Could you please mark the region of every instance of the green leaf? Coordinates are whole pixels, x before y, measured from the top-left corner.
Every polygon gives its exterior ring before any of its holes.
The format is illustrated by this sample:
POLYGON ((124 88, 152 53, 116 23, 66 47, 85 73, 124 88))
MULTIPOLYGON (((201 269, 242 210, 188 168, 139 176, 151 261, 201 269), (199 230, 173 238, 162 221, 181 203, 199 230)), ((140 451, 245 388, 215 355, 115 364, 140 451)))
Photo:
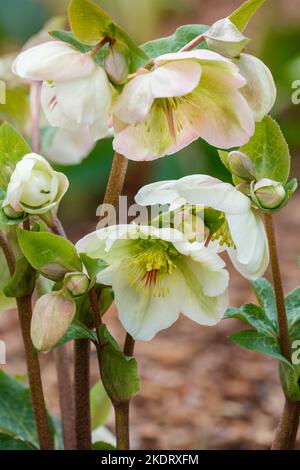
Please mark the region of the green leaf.
POLYGON ((290 367, 283 363, 280 363, 279 367, 281 384, 285 394, 289 397, 291 401, 300 401, 300 390, 299 386, 300 368, 296 366, 290 367))
POLYGON ((72 32, 78 40, 84 44, 92 45, 96 45, 104 38, 109 35, 109 30, 113 31, 113 22, 109 15, 97 5, 88 0, 72 0, 69 6, 69 20, 72 32))
POLYGON ((92 450, 118 450, 114 446, 108 443, 100 441, 98 441, 92 445, 92 450))
POLYGON ((267 178, 286 184, 290 171, 290 155, 288 146, 279 125, 270 116, 266 116, 261 122, 256 124, 255 134, 246 145, 240 148, 240 151, 244 153, 253 161, 255 172, 255 176, 257 180, 264 178, 267 178))
MULTIPOLYGON (((92 48, 91 46, 87 46, 83 44, 80 42, 75 38, 73 33, 68 31, 51 31, 49 34, 54 38, 61 41, 66 42, 78 49, 80 52, 85 53, 89 52, 92 48)), ((54 128, 55 132, 58 130, 54 128)))
POLYGON ((52 280, 62 280, 65 274, 69 272, 76 272, 82 271, 82 263, 73 244, 69 241, 57 235, 43 232, 30 232, 22 229, 18 229, 17 232, 20 247, 23 253, 34 268, 46 277, 52 280))
POLYGON ((103 316, 107 311, 113 302, 114 300, 114 295, 113 290, 109 287, 103 287, 101 290, 100 297, 99 301, 100 307, 101 316, 103 316))
POLYGON ((129 51, 130 67, 130 72, 133 73, 140 67, 144 66, 148 63, 149 59, 148 55, 143 51, 143 49, 138 46, 132 39, 120 26, 116 25, 116 34, 115 36, 119 42, 120 41, 126 45, 129 51))
POLYGON ((34 416, 31 401, 30 390, 19 382, 2 371, 0 371, 0 428, 3 432, 22 439, 38 448, 39 445, 34 416))
POLYGON ((106 392, 102 382, 97 382, 91 390, 90 395, 91 414, 92 426, 92 431, 104 425, 107 421, 111 412, 112 408, 112 404, 110 399, 106 392))
POLYGON ((277 339, 273 337, 265 335, 254 330, 243 330, 230 335, 229 337, 233 342, 246 349, 264 354, 265 355, 271 356, 285 363, 291 367, 291 364, 281 355, 279 344, 277 339))
POLYGON ((237 318, 245 322, 250 325, 256 330, 261 333, 267 336, 272 336, 277 338, 276 330, 274 326, 270 321, 266 315, 263 309, 253 304, 247 304, 238 309, 229 309, 226 313, 224 318, 237 318))
POLYGON ((58 347, 70 341, 80 339, 86 339, 90 340, 95 343, 97 343, 97 338, 96 333, 91 330, 79 321, 75 318, 65 334, 58 342, 54 347, 58 347))
MULTIPOLYGON (((197 37, 205 33, 209 28, 207 25, 192 24, 179 27, 174 34, 167 37, 155 40, 148 42, 141 46, 144 52, 151 58, 155 58, 163 54, 177 52, 181 49, 191 41, 197 37)), ((205 41, 198 45, 195 49, 200 49, 206 47, 205 41)))
POLYGON ((22 440, 18 439, 13 436, 6 434, 1 433, 0 436, 0 451, 7 450, 13 451, 22 450, 32 450, 37 450, 31 445, 22 440))
POLYGON ((97 274, 107 267, 108 265, 106 262, 100 259, 93 259, 91 258, 87 255, 81 252, 80 257, 90 277, 93 278, 97 276, 97 274))
POLYGON ((276 301, 273 287, 265 278, 261 278, 251 283, 253 289, 259 304, 265 312, 266 315, 269 319, 272 324, 277 328, 277 312, 276 301))
POLYGON ((8 297, 16 298, 31 295, 34 291, 36 279, 36 272, 28 262, 27 258, 23 257, 16 261, 16 267, 15 272, 12 278, 9 282, 4 289, 4 294, 8 297))
POLYGON ((136 360, 125 356, 114 339, 110 334, 105 325, 101 325, 99 332, 101 351, 101 367, 103 384, 110 398, 115 406, 128 401, 134 395, 140 391, 140 383, 137 370, 137 364, 136 360))
POLYGON ((288 318, 290 335, 292 341, 295 340, 300 339, 300 288, 296 288, 296 289, 292 291, 286 296, 285 301, 286 309, 288 318))
POLYGON ((260 7, 264 4, 265 0, 249 0, 244 3, 235 11, 229 16, 229 18, 234 25, 242 32, 243 32, 252 17, 260 7))
POLYGON ((0 117, 5 120, 7 119, 13 122, 17 126, 22 129, 24 128, 27 123, 30 116, 30 108, 28 96, 28 91, 24 88, 20 88, 18 87, 14 88, 10 88, 6 87, 6 104, 0 104, 0 117))
POLYGON ((22 136, 8 123, 4 122, 0 128, 0 188, 5 191, 9 182, 16 165, 26 154, 31 153, 31 150, 29 146, 22 136))

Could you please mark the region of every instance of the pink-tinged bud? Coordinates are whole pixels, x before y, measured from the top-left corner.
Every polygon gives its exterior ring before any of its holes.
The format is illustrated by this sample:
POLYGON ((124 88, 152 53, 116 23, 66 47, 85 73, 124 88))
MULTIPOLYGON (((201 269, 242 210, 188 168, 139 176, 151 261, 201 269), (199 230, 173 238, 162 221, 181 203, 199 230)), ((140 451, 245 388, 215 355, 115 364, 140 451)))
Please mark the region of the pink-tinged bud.
POLYGON ((59 292, 54 292, 43 296, 37 301, 34 309, 31 324, 31 337, 34 347, 41 352, 47 352, 53 348, 56 344, 64 335, 72 322, 76 312, 76 304, 74 300, 67 299, 59 292))
POLYGON ((125 83, 127 79, 129 72, 129 64, 127 56, 123 53, 115 48, 116 47, 111 47, 108 52, 105 58, 104 63, 104 67, 107 74, 113 83, 120 85, 125 83))
POLYGON ((9 204, 7 206, 3 206, 3 210, 5 215, 9 218, 13 219, 17 219, 23 216, 24 212, 19 212, 15 211, 9 204))
POLYGON ((80 272, 76 273, 67 273, 64 279, 64 284, 68 292, 74 297, 78 297, 83 295, 87 293, 90 287, 90 281, 87 275, 83 273, 80 272))
POLYGON ((254 174, 255 172, 253 164, 250 158, 245 154, 239 151, 231 151, 228 156, 228 164, 231 171, 234 175, 240 178, 250 181, 254 180, 254 174))
POLYGON ((253 190, 254 195, 260 206, 265 209, 274 209, 281 205, 284 201, 286 197, 286 193, 285 189, 281 183, 270 179, 265 178, 260 180, 254 185, 253 190))

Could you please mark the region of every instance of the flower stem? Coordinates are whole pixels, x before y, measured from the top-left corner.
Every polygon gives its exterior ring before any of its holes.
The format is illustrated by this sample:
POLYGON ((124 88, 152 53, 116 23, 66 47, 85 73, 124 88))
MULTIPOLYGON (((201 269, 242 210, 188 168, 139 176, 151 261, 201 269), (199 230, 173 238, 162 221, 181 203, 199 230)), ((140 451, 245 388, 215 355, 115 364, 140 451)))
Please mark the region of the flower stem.
MULTIPOLYGON (((33 345, 31 340, 30 331, 32 312, 31 296, 26 296, 21 298, 16 298, 25 352, 30 390, 32 401, 33 410, 35 418, 39 442, 41 450, 53 450, 53 442, 45 402, 43 391, 38 355, 33 353, 33 345)), ((15 271, 15 259, 14 254, 6 237, 0 232, 0 246, 3 250, 11 276, 15 271)), ((25 224, 25 229, 27 225, 25 224)))
POLYGON ((181 52, 191 51, 193 49, 201 43, 205 41, 205 35, 201 35, 197 37, 184 46, 180 51, 181 52))
POLYGON ((53 351, 56 367, 58 383, 59 399, 61 418, 63 440, 64 446, 64 450, 75 450, 76 448, 75 423, 74 414, 75 416, 73 394, 73 386, 70 374, 69 365, 69 356, 66 344, 56 348, 53 351))
POLYGON ((75 413, 76 435, 77 450, 91 450, 92 445, 91 436, 91 426, 90 403, 90 341, 85 339, 79 339, 75 341, 75 375, 74 379, 75 389, 75 413))
POLYGON ((117 442, 117 450, 130 450, 130 446, 129 423, 129 409, 130 401, 122 403, 114 407, 115 409, 115 423, 117 442))
POLYGON ((108 182, 104 199, 104 204, 108 204, 113 205, 116 209, 118 208, 119 198, 122 192, 123 188, 128 167, 128 160, 123 156, 117 153, 115 153, 110 174, 108 182))
MULTIPOLYGON (((277 250, 275 232, 272 215, 270 214, 265 214, 265 223, 267 235, 269 243, 272 270, 274 287, 277 309, 277 315, 280 347, 282 355, 291 363, 291 347, 289 335, 288 324, 283 287, 277 250)), ((293 402, 285 395, 285 406, 278 426, 275 435, 272 445, 272 450, 284 450, 293 449, 295 445, 296 436, 299 423, 300 402, 293 402)))
MULTIPOLYGON (((89 340, 75 340, 74 349, 74 394, 75 400, 72 399, 72 389, 73 389, 69 372, 67 356, 68 352, 65 346, 61 346, 57 354, 62 356, 60 362, 58 357, 56 362, 59 367, 57 371, 58 375, 60 396, 61 411, 62 419, 65 423, 63 427, 65 449, 70 448, 80 450, 90 450, 92 445, 91 438, 90 396, 90 347, 89 340), (68 389, 69 395, 67 393, 68 389)), ((62 224, 58 217, 55 216, 46 222, 54 233, 64 238, 68 238, 62 224)))

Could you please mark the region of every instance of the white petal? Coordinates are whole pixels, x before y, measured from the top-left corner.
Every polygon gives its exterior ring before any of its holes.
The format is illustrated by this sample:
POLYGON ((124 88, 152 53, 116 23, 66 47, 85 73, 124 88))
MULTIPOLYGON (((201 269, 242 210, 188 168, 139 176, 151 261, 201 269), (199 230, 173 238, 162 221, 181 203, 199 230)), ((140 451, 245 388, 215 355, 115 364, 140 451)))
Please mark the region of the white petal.
POLYGON ((225 56, 230 58, 239 56, 249 41, 230 20, 229 18, 225 18, 220 20, 213 24, 209 30, 205 34, 205 36, 209 49, 219 53, 225 56))
POLYGON ((64 129, 71 131, 79 131, 81 128, 80 124, 76 123, 73 119, 69 117, 65 114, 57 101, 56 88, 54 84, 49 84, 48 82, 44 82, 42 87, 41 96, 41 101, 42 107, 48 121, 52 127, 56 127, 64 129))
POLYGON ((240 72, 246 79, 247 83, 240 91, 246 99, 252 110, 256 121, 261 121, 270 111, 274 107, 277 92, 273 77, 267 66, 259 59, 249 54, 241 54, 239 58, 233 61, 238 65, 240 72))
POLYGON ((13 72, 20 77, 33 80, 48 81, 52 80, 57 81, 71 80, 78 78, 88 77, 97 67, 94 61, 89 55, 81 53, 70 45, 60 41, 51 41, 26 50, 17 57, 12 67, 13 72))
MULTIPOLYGON (((228 305, 228 295, 227 290, 224 291, 223 287, 228 283, 228 279, 222 279, 220 283, 221 291, 223 288, 223 293, 217 296, 210 296, 204 293, 204 290, 200 281, 202 280, 197 276, 202 274, 196 269, 194 263, 187 263, 185 259, 180 265, 180 268, 184 276, 187 288, 187 293, 183 301, 182 313, 194 321, 202 325, 214 325, 220 321, 228 305)), ((207 278, 205 284, 206 290, 208 287, 207 278)))
POLYGON ((242 214, 226 214, 226 217, 231 235, 233 241, 235 245, 237 254, 237 258, 239 262, 244 264, 248 264, 255 254, 256 246, 257 242, 258 226, 260 220, 259 216, 256 215, 254 211, 249 210, 242 214))
POLYGON ((119 312, 120 320, 126 330, 134 339, 146 341, 151 340, 158 332, 171 326, 179 317, 182 301, 185 291, 185 286, 183 278, 179 270, 175 270, 171 275, 165 275, 161 277, 161 284, 165 289, 165 296, 154 297, 150 292, 147 296, 146 291, 137 292, 129 280, 128 262, 124 260, 114 279, 113 284, 113 288, 115 296, 115 303, 119 312))
POLYGON ((159 204, 173 204, 174 202, 179 196, 174 186, 177 180, 171 180, 169 181, 162 181, 150 184, 145 186, 141 188, 135 197, 136 203, 140 205, 147 206, 159 204))
POLYGON ((91 126, 98 122, 99 128, 97 137, 99 138, 107 136, 109 124, 109 120, 112 96, 108 80, 104 70, 98 67, 90 77, 82 79, 77 79, 67 82, 58 82, 56 85, 56 92, 57 102, 63 113, 71 120, 78 124, 91 126), (102 121, 99 122, 99 115, 102 121))
POLYGON ((255 247, 251 257, 247 263, 241 263, 238 256, 239 252, 229 248, 228 253, 230 258, 235 268, 245 277, 250 280, 255 280, 263 276, 268 267, 269 263, 269 246, 266 234, 264 225, 262 221, 258 215, 255 216, 257 223, 257 231, 255 239, 256 240, 255 247))
POLYGON ((95 144, 88 129, 83 127, 76 132, 69 131, 65 129, 58 129, 52 141, 50 146, 44 146, 43 150, 48 159, 52 162, 62 165, 77 165, 88 155, 93 148, 95 144))
POLYGON ((229 183, 225 183, 215 178, 205 175, 192 175, 179 179, 174 187, 182 198, 183 197, 189 204, 201 205, 215 209, 230 214, 239 214, 249 210, 251 204, 249 198, 240 192, 233 186, 229 183))

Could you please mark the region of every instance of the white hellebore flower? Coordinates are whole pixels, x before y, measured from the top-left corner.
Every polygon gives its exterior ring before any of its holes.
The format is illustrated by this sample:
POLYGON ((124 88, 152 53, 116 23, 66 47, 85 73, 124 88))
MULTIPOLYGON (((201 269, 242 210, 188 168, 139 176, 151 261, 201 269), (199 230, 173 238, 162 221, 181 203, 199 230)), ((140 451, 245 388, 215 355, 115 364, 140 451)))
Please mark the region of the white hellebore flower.
POLYGON ((195 50, 193 51, 162 55, 154 60, 154 67, 151 71, 143 69, 138 71, 136 75, 125 87, 114 108, 114 126, 115 132, 114 147, 116 151, 133 160, 151 160, 175 153, 200 137, 213 146, 224 149, 239 146, 247 143, 254 132, 255 125, 252 111, 240 90, 247 82, 238 71, 238 67, 229 60, 216 53, 205 50, 195 50))
POLYGON ((112 94, 108 78, 103 68, 99 67, 90 55, 82 53, 67 43, 56 41, 52 41, 31 48, 21 53, 16 59, 13 65, 13 72, 23 78, 43 81, 42 96, 42 106, 50 124, 55 127, 76 131, 84 126, 88 128, 95 140, 105 137, 108 133, 112 94))
POLYGON ((64 174, 54 171, 50 164, 44 158, 36 154, 32 153, 24 156, 17 164, 14 171, 11 176, 7 189, 6 199, 3 203, 3 207, 8 216, 13 211, 17 214, 25 212, 31 214, 43 214, 58 206, 59 203, 66 192, 69 185, 67 177, 64 174))
POLYGON ((267 115, 274 105, 277 92, 273 77, 268 67, 260 60, 256 57, 248 54, 242 53, 249 41, 230 20, 229 17, 218 21, 209 29, 205 36, 209 49, 232 59, 239 69, 240 74, 246 79, 247 83, 240 91, 246 99, 254 114, 255 121, 259 122, 267 115))
MULTIPOLYGON (((175 209, 187 203, 220 211, 220 218, 224 220, 222 225, 212 237, 217 243, 217 249, 221 251, 225 247, 233 264, 238 271, 249 279, 254 280, 262 276, 268 267, 269 261, 269 247, 264 225, 256 210, 252 208, 250 199, 230 184, 206 175, 191 175, 175 181, 164 181, 148 185, 142 188, 135 198, 137 203, 141 205, 170 204, 171 209, 175 209)), ((216 242, 209 245, 216 249, 216 242)))
POLYGON ((224 268, 225 264, 219 256, 198 243, 190 244, 182 233, 173 229, 159 229, 151 226, 121 225, 102 229, 90 234, 77 243, 78 253, 85 253, 91 258, 104 260, 107 264, 106 268, 98 274, 97 279, 99 283, 112 286, 120 319, 124 327, 135 339, 150 340, 160 331, 172 325, 182 313, 199 324, 206 325, 214 325, 220 320, 228 305, 227 289, 229 278, 228 272, 224 268))

